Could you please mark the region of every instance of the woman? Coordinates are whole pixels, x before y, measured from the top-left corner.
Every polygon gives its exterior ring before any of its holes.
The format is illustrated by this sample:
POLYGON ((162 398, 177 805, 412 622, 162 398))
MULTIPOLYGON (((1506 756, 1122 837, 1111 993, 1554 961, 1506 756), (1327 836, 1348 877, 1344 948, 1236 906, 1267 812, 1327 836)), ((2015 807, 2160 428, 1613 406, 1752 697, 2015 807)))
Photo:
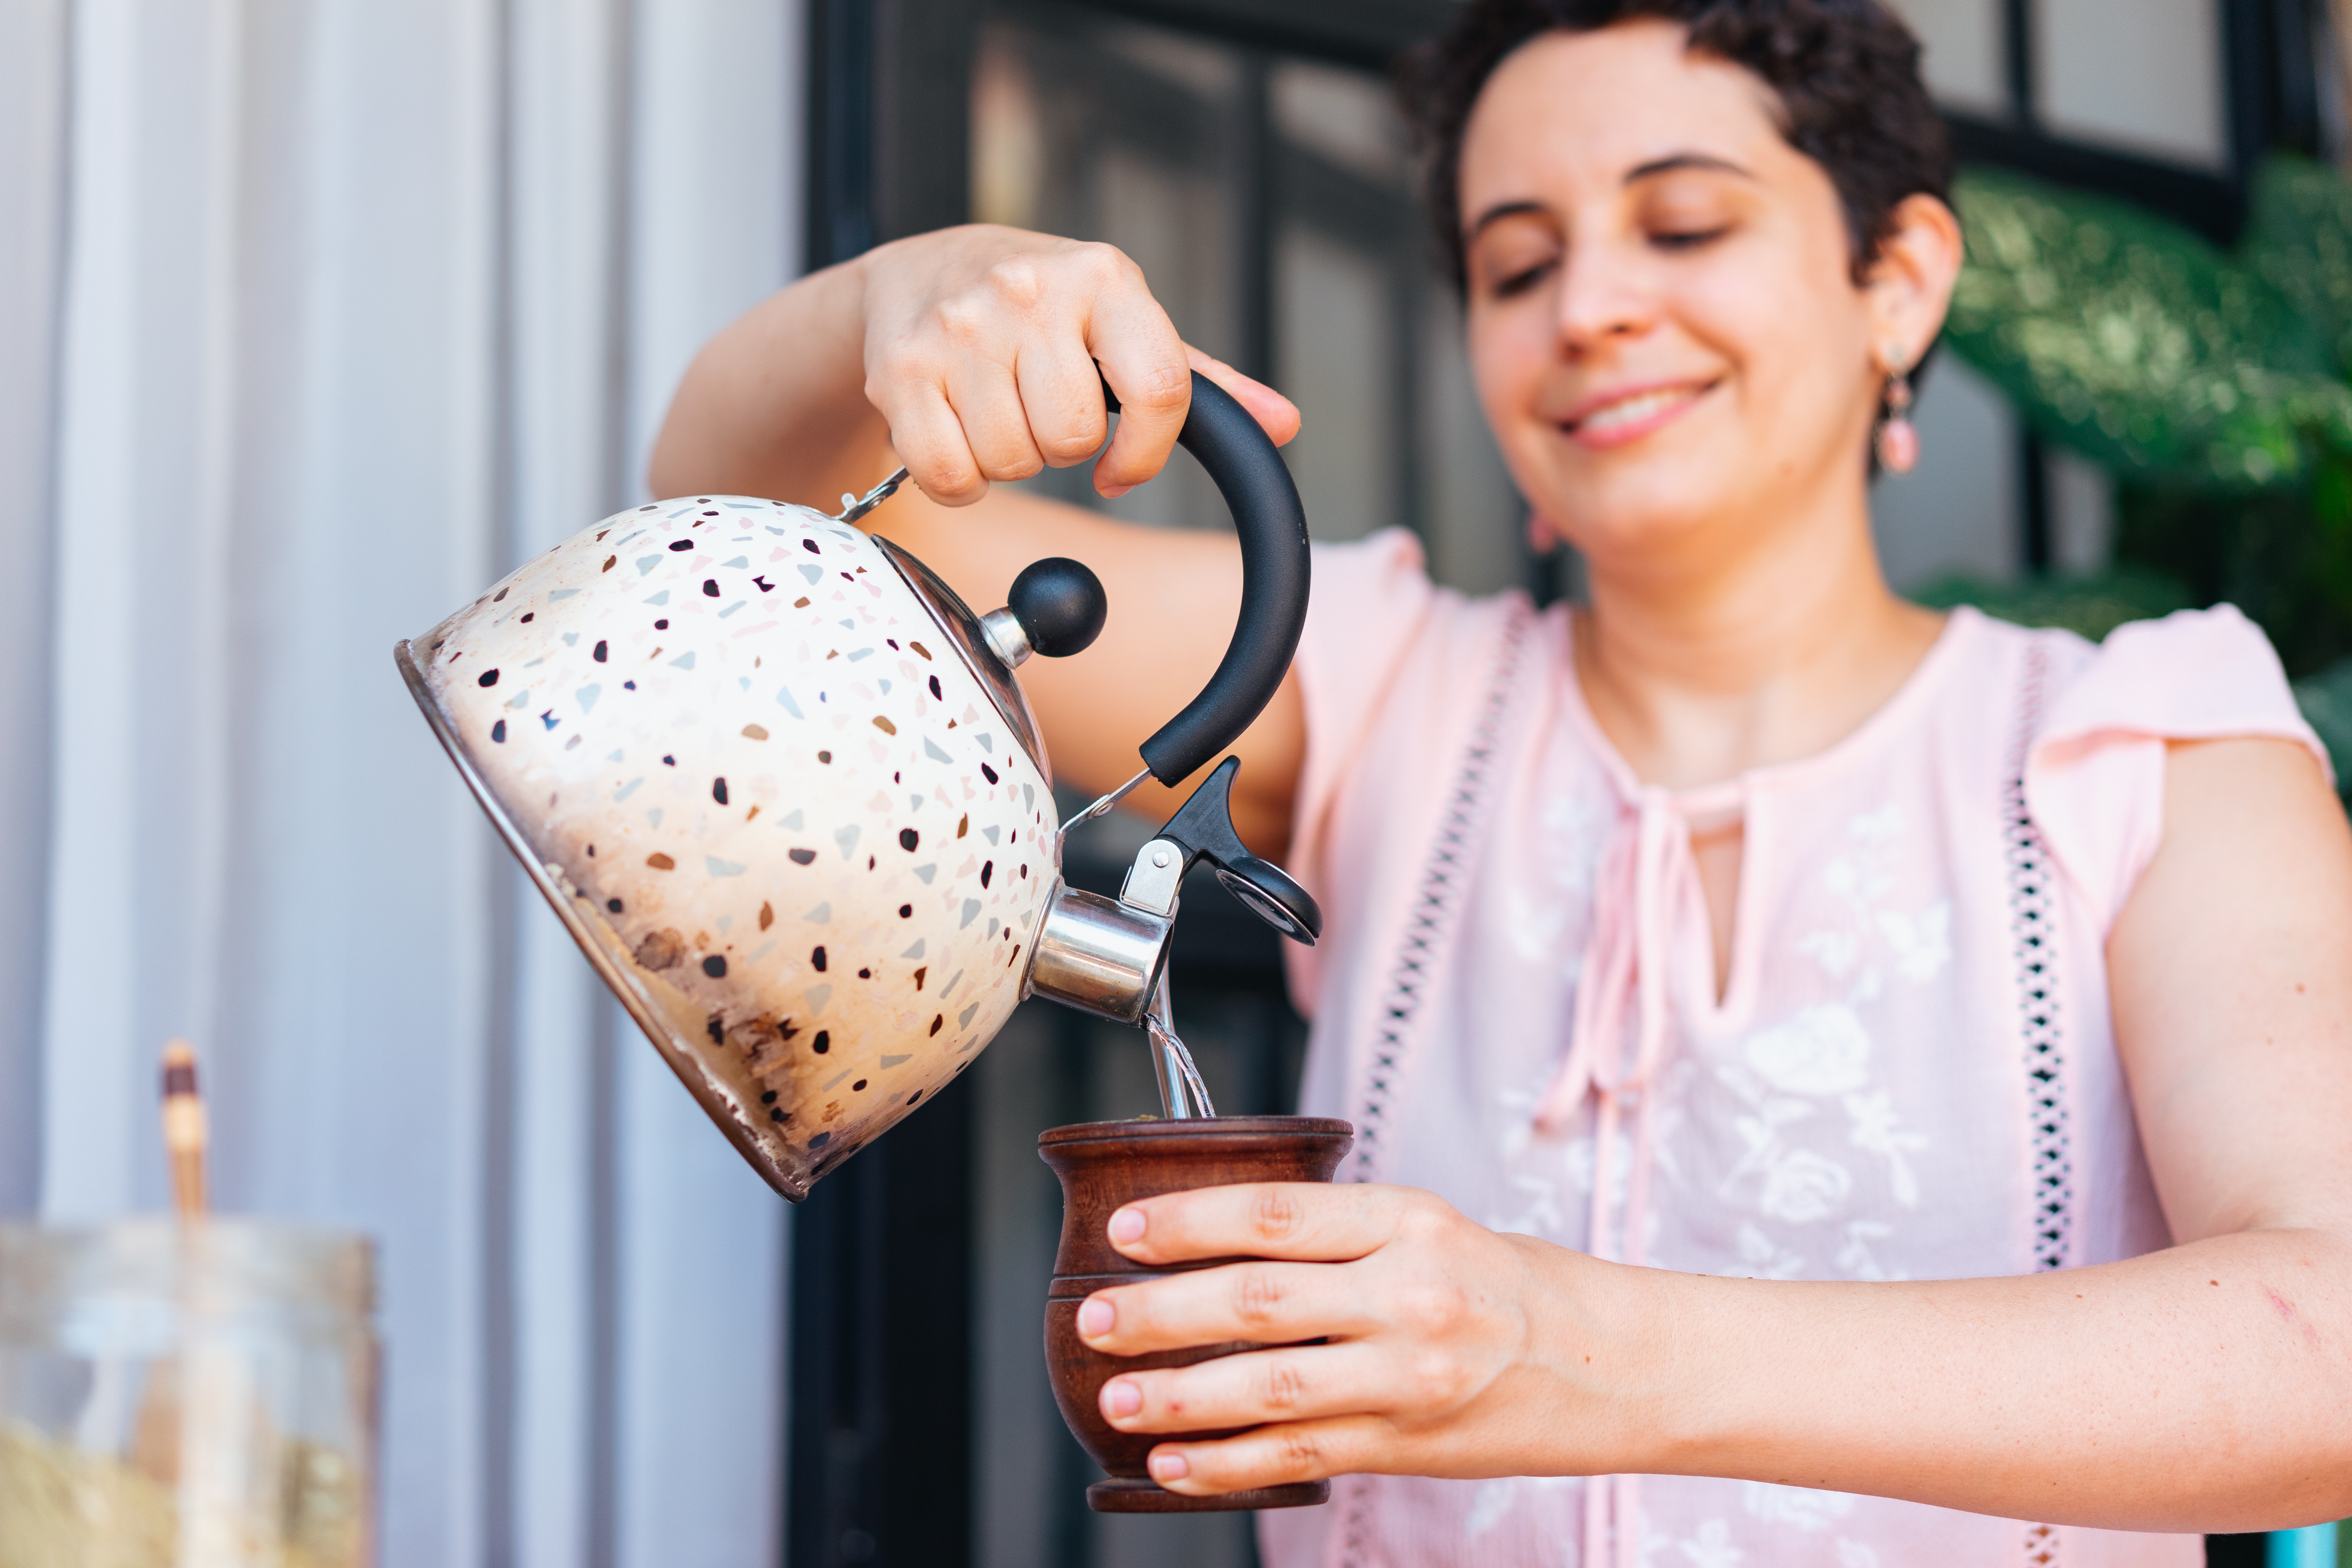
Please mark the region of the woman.
MULTIPOLYGON (((1907 33, 1871 0, 1478 0, 1419 62, 1413 96, 1468 302, 1469 348, 1485 411, 1539 524, 1583 552, 1590 605, 1549 613, 1433 590, 1402 535, 1318 552, 1311 622, 1290 682, 1239 746, 1244 830, 1320 895, 1330 929, 1293 975, 1316 1029, 1303 1109, 1359 1123, 1353 1184, 1178 1194, 1120 1211, 1112 1237, 1134 1258, 1273 1258, 1097 1294, 1080 1317, 1092 1343, 1119 1354, 1223 1341, 1325 1342, 1114 1379, 1103 1410, 1129 1431, 1252 1430, 1154 1450, 1154 1476, 1194 1494, 1338 1475, 1332 1507, 1263 1516, 1274 1563, 2196 1563, 2195 1531, 2281 1527, 2352 1514, 2351 837, 2267 645, 2228 608, 2120 630, 2104 646, 1905 605, 1884 585, 1867 527, 1871 449, 1905 458, 1906 375, 1936 337, 1961 258, 1942 147, 1907 33)), ((1231 387, 1279 440, 1298 422, 1280 397, 1184 348, 1130 263, 1104 247, 979 227, 896 243, 784 290, 711 343, 683 385, 656 458, 655 489, 831 498, 905 459, 920 487, 874 519, 984 603, 1040 553, 1078 555, 1104 576, 1114 613, 1097 653, 1026 676, 1058 766, 1084 788, 1123 779, 1147 726, 1190 697, 1217 657, 1238 591, 1231 541, 1138 531, 990 485, 1093 456, 1107 431, 1095 363, 1126 404, 1095 482, 1114 496, 1155 473, 1184 414, 1188 362, 1231 387)))

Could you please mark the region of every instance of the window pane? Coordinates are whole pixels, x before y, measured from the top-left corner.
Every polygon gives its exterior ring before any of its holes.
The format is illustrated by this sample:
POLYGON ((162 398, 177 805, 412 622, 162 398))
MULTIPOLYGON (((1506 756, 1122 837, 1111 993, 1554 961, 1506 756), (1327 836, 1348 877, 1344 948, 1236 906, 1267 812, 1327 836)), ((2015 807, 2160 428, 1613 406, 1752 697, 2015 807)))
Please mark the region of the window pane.
POLYGON ((2038 112, 2052 133, 2094 141, 2216 170, 2228 167, 2221 27, 2218 0, 2132 0, 2126 8, 2111 0, 2037 0, 2035 38, 2038 112))
POLYGON ((2004 114, 2009 100, 2004 62, 2002 7, 2000 0, 1891 0, 1892 7, 1907 22, 1923 45, 1923 75, 1938 101, 1953 108, 1986 115, 2004 114))

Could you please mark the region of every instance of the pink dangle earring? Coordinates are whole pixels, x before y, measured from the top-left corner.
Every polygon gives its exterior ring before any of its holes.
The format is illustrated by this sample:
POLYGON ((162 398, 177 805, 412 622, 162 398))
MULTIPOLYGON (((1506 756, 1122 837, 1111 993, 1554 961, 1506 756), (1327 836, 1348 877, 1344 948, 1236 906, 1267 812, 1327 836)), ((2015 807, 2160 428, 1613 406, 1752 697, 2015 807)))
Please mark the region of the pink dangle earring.
MULTIPOLYGON (((1898 475, 1908 474, 1916 468, 1921 452, 1918 433, 1907 416, 1915 398, 1907 369, 1891 369, 1882 395, 1885 413, 1875 435, 1875 447, 1880 462, 1886 470, 1898 475)), ((1900 364, 1900 360, 1889 355, 1889 364, 1900 364)))

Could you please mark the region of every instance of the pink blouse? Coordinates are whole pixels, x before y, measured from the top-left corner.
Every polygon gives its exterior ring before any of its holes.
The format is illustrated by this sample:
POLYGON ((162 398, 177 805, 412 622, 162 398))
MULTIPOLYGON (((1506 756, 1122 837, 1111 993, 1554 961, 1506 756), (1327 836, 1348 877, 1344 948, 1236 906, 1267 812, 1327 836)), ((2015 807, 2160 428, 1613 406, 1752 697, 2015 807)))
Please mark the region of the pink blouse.
MULTIPOLYGON (((1316 552, 1314 603, 1298 658, 1309 727, 1291 867, 1320 899, 1328 928, 1314 950, 1289 949, 1293 994, 1315 1025, 1301 1110, 1355 1121, 1360 1140, 1342 1178, 1422 1186, 1486 1226, 1667 1269, 1776 1279, 1908 1279, 2018 1274, 2116 1260, 2168 1245, 2111 1029, 2103 942, 2160 838, 2166 739, 2267 734, 2317 746, 2262 634, 2229 606, 2119 628, 2103 646, 1958 611, 1906 685, 1856 731, 1819 755, 1686 793, 1643 785, 1596 727, 1574 679, 1567 610, 1536 613, 1520 595, 1473 600, 1432 585, 1413 539, 1394 531, 1316 552), (1709 926, 1684 815, 1745 814, 1729 982, 1717 1000, 1709 926)), ((2051 1527, 1860 1496, 1751 1482, 1653 1477, 1466 1481, 1348 1477, 1327 1507, 1262 1514, 1264 1553, 1275 1568, 1608 1563, 1619 1568, 2202 1563, 2199 1539, 2051 1527)))

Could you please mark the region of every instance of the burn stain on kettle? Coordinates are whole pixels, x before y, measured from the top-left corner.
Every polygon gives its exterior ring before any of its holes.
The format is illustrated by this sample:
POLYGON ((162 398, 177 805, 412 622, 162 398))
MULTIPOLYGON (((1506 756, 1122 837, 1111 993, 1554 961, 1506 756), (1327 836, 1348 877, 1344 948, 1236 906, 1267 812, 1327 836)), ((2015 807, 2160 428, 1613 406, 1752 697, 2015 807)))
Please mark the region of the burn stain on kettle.
POLYGON ((632 954, 640 968, 657 973, 674 967, 684 955, 686 945, 680 933, 673 928, 665 928, 650 934, 641 941, 632 954))

